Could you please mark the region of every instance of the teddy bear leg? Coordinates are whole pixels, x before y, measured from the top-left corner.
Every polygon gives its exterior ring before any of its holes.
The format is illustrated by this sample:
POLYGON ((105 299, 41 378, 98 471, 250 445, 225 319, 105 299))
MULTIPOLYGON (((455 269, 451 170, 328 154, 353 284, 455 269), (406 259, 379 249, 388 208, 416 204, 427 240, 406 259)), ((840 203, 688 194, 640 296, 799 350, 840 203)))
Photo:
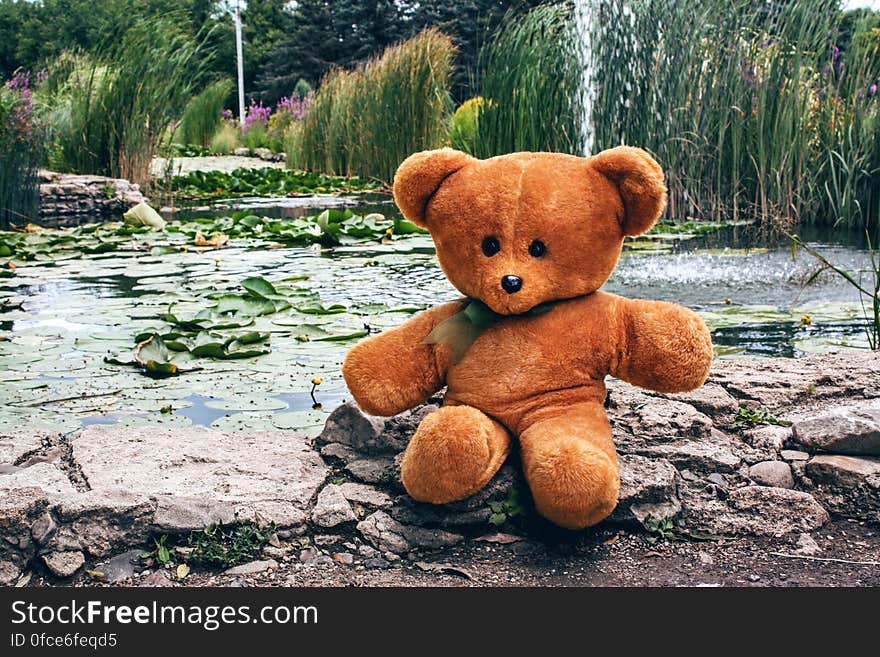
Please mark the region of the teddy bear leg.
POLYGON ((616 506, 620 484, 617 457, 607 416, 601 405, 593 403, 584 403, 562 409, 556 414, 536 422, 525 430, 520 437, 523 468, 539 513, 556 524, 569 529, 581 529, 598 523, 610 514, 616 506))
POLYGON ((416 500, 438 504, 467 498, 485 486, 498 470, 509 453, 512 438, 505 427, 477 409, 466 405, 443 406, 423 419, 407 448, 401 466, 402 481, 408 493, 416 500))

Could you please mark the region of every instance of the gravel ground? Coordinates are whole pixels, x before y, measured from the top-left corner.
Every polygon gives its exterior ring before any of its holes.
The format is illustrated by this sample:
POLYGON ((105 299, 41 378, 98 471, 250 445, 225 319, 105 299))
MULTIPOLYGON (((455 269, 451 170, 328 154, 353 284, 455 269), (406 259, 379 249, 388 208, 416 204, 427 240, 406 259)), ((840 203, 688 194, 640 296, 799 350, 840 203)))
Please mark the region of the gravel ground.
MULTIPOLYGON (((540 541, 525 539, 502 545, 475 541, 438 553, 415 555, 391 563, 378 559, 379 567, 366 567, 367 562, 354 547, 352 537, 338 536, 338 543, 321 548, 326 554, 354 553, 354 564, 343 565, 327 555, 301 564, 298 547, 267 571, 249 575, 228 575, 217 572, 192 571, 183 581, 177 581, 172 569, 143 572, 115 584, 127 586, 373 586, 524 586, 528 587, 599 586, 880 586, 880 533, 879 528, 850 521, 835 521, 811 535, 821 549, 812 559, 796 553, 795 537, 772 539, 739 538, 705 542, 675 541, 650 542, 645 534, 609 529, 572 535, 564 534, 540 541)), ((42 573, 31 578, 30 586, 50 586, 62 583, 42 573)), ((71 583, 76 586, 91 586, 96 584, 87 574, 81 574, 71 583)))
MULTIPOLYGON (((266 168, 285 168, 284 162, 272 162, 253 157, 225 156, 209 156, 205 157, 174 157, 172 163, 174 175, 186 175, 195 171, 222 171, 227 173, 239 168, 253 169, 266 168)), ((155 158, 152 163, 151 172, 153 177, 163 177, 168 163, 167 158, 155 158)))

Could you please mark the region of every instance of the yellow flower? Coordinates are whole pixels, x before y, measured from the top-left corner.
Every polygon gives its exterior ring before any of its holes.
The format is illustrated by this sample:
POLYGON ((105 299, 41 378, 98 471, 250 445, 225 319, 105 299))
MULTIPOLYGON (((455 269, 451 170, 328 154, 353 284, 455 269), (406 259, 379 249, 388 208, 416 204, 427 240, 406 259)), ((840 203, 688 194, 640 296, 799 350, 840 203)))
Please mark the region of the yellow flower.
POLYGON ((804 314, 801 318, 801 324, 808 326, 810 326, 812 322, 812 319, 810 315, 809 315, 804 314))
POLYGON ((311 379, 311 383, 316 386, 320 385, 322 383, 322 379, 318 377, 314 377, 311 379))

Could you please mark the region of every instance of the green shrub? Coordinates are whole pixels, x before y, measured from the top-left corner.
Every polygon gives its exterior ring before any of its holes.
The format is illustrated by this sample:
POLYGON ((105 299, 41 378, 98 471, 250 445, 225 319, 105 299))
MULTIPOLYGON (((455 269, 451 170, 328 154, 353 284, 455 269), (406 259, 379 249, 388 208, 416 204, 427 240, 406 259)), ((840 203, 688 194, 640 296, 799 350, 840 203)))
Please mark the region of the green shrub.
POLYGON ((476 143, 479 115, 485 102, 482 97, 478 96, 465 101, 457 108, 452 118, 449 136, 450 145, 456 149, 471 153, 476 152, 476 143))
POLYGON ((221 79, 212 83, 190 100, 187 104, 182 117, 179 130, 180 142, 187 144, 196 144, 207 148, 216 133, 222 120, 221 114, 224 104, 232 89, 232 81, 225 79, 221 79))
POLYGON ((447 140, 451 105, 449 83, 455 49, 450 39, 434 29, 430 29, 394 47, 352 71, 333 70, 325 76, 302 123, 287 140, 289 166, 341 175, 352 175, 391 181, 398 164, 412 152, 440 146, 447 140))
POLYGON ((232 154, 235 149, 241 147, 241 131, 239 127, 232 122, 226 121, 222 121, 217 130, 211 139, 208 147, 211 153, 225 155, 232 154))
POLYGON ((259 148, 263 148, 268 147, 269 143, 268 130, 266 125, 258 122, 254 122, 248 126, 243 134, 243 141, 245 146, 252 150, 259 148))

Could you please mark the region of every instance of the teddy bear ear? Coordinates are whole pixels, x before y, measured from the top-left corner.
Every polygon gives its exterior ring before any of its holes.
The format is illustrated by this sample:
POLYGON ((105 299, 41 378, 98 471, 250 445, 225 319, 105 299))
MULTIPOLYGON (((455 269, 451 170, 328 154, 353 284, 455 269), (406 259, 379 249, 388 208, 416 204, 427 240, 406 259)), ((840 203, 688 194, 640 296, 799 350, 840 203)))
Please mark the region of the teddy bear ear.
POLYGON ((661 215, 665 207, 667 194, 662 168, 650 154, 639 148, 621 146, 602 151, 588 160, 593 167, 613 182, 617 187, 624 206, 624 216, 622 220, 622 227, 625 235, 639 235, 650 229, 661 215))
POLYGON ((448 177, 476 158, 465 153, 449 148, 425 151, 413 154, 401 163, 396 172, 393 185, 393 192, 396 203, 407 220, 427 229, 425 214, 429 201, 448 177))

